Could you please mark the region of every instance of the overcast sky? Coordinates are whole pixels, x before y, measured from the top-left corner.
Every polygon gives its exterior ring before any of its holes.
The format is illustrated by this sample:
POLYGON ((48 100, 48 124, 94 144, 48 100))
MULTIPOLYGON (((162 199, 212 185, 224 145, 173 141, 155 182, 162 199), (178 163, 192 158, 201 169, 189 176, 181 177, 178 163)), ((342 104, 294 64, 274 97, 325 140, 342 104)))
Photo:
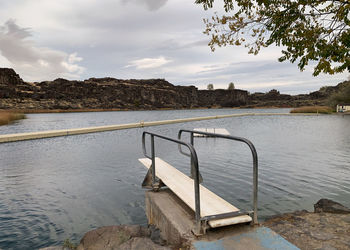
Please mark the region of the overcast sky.
POLYGON ((112 77, 124 79, 137 78, 163 78, 176 85, 193 85, 204 89, 211 82, 215 88, 227 88, 229 82, 234 82, 236 87, 252 91, 267 91, 275 87, 283 93, 297 94, 314 91, 325 85, 334 85, 346 79, 348 74, 312 76, 313 67, 309 67, 303 73, 297 69, 297 65, 288 62, 280 63, 276 60, 280 55, 280 47, 264 48, 258 56, 248 55, 245 47, 224 47, 212 52, 207 45, 209 38, 202 33, 205 27, 202 18, 211 16, 215 10, 222 11, 222 5, 218 5, 214 10, 204 11, 202 6, 194 4, 194 0, 46 0, 12 0, 10 1, 0 1, 0 67, 13 67, 25 81, 51 80, 61 77, 69 79, 86 79, 92 77, 112 77))

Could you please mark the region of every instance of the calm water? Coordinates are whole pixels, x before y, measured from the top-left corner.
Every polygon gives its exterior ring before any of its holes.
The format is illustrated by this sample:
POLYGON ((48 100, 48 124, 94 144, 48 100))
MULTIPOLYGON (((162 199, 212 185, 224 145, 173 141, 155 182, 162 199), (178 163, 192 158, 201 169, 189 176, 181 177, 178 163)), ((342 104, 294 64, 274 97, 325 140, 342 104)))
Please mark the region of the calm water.
MULTIPOLYGON (((74 242, 78 242, 84 233, 96 227, 115 224, 147 224, 144 212, 144 192, 140 186, 146 171, 137 159, 142 157, 141 146, 141 135, 144 130, 175 137, 180 128, 192 129, 198 127, 210 127, 225 128, 233 135, 245 137, 251 140, 257 148, 259 159, 259 216, 260 220, 274 214, 303 209, 312 210, 314 203, 321 198, 330 198, 350 207, 350 116, 298 116, 294 117, 279 116, 257 117, 241 117, 153 127, 47 139, 0 144, 0 249, 31 249, 62 243, 64 239, 69 238, 74 242)), ((197 138, 195 142, 205 186, 242 209, 251 209, 252 160, 248 147, 240 143, 216 139, 197 138)), ((178 118, 248 112, 289 112, 282 109, 270 110, 222 110, 145 111, 55 114, 31 114, 27 119, 12 125, 0 127, 0 134, 68 128, 72 128, 178 118)), ((176 146, 162 141, 156 141, 157 154, 184 172, 189 173, 189 159, 178 153, 176 146)))

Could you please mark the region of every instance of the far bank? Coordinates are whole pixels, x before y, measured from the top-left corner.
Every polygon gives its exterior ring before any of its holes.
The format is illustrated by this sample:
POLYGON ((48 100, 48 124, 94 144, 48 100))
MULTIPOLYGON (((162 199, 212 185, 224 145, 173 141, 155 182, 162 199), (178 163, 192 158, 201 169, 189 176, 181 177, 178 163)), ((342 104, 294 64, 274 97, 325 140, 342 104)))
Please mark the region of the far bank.
POLYGON ((0 109, 13 110, 20 110, 26 113, 105 111, 134 110, 154 110, 212 108, 253 108, 260 107, 264 108, 271 107, 288 108, 305 106, 326 105, 327 98, 338 91, 342 86, 350 84, 350 82, 344 82, 332 87, 324 87, 319 90, 309 94, 293 95, 282 94, 274 89, 266 93, 250 93, 246 90, 232 89, 199 90, 194 86, 176 86, 163 79, 138 80, 134 79, 124 80, 107 77, 103 78, 92 78, 82 81, 71 81, 59 78, 53 81, 35 82, 26 82, 12 69, 0 68, 0 109))

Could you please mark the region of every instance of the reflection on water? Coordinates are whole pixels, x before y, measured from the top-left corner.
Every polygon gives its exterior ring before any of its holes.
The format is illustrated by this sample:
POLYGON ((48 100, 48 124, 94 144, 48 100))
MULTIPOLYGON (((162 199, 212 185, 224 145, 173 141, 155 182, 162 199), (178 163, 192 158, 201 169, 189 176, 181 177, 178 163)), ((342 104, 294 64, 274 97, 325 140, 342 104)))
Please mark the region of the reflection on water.
MULTIPOLYGON (((180 128, 210 127, 225 128, 233 135, 245 137, 251 140, 257 148, 259 159, 259 216, 261 220, 273 214, 303 209, 312 210, 312 206, 319 198, 330 198, 350 207, 350 128, 350 116, 299 116, 293 117, 279 116, 240 117, 152 127, 143 129, 134 129, 21 142, 0 144, 0 248, 9 249, 22 249, 43 247, 62 243, 67 238, 77 242, 86 231, 104 225, 132 223, 146 224, 143 191, 140 186, 146 171, 137 159, 142 157, 141 144, 141 134, 145 130, 175 137, 180 128)), ((200 169, 204 179, 204 185, 242 209, 251 209, 252 158, 247 145, 231 141, 209 138, 195 138, 195 147, 199 156, 200 169)), ((149 111, 49 114, 33 114, 27 119, 10 126, 0 127, 0 134, 53 129, 82 127, 179 118, 186 117, 249 112, 288 112, 288 110, 182 110, 180 111, 149 111)), ((189 174, 189 159, 178 153, 176 146, 166 142, 157 140, 156 144, 157 154, 184 172, 189 174)))

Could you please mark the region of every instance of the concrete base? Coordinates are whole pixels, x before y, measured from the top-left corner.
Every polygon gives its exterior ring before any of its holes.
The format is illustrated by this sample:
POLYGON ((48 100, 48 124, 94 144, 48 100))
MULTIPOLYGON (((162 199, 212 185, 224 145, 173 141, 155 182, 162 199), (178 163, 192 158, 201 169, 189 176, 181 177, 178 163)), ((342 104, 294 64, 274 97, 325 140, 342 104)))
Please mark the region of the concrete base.
POLYGON ((299 249, 268 228, 257 226, 252 226, 249 224, 241 224, 208 230, 204 236, 197 237, 190 232, 195 227, 194 212, 175 195, 170 189, 164 188, 157 192, 147 191, 145 195, 146 213, 148 219, 148 223, 155 226, 160 229, 162 238, 170 245, 194 249, 299 249))
POLYGON ((194 228, 194 212, 187 207, 176 195, 172 193, 170 189, 160 189, 159 192, 147 191, 145 195, 146 215, 148 219, 148 224, 154 225, 160 229, 162 238, 167 241, 167 243, 171 245, 178 246, 188 245, 188 241, 189 242, 195 239, 194 235, 192 234, 191 229, 194 228))

